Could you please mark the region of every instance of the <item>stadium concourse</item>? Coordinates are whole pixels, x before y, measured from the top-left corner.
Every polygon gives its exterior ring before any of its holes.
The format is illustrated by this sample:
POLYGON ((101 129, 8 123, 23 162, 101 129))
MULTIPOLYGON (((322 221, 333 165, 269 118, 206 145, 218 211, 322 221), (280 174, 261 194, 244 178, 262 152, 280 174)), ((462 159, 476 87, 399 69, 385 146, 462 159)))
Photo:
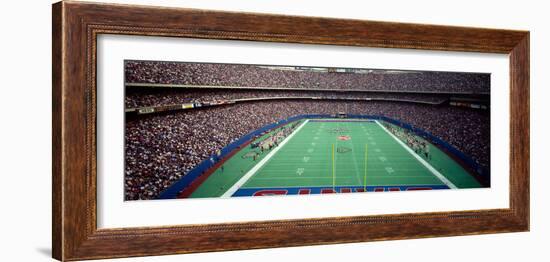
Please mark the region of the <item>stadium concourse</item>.
POLYGON ((301 115, 364 115, 385 117, 409 124, 439 138, 469 157, 484 169, 490 170, 490 115, 488 111, 490 78, 488 74, 368 70, 361 69, 347 70, 243 65, 184 63, 140 61, 125 61, 126 78, 125 177, 125 200, 156 199, 165 190, 184 177, 202 162, 209 161, 228 145, 246 135, 267 125, 301 115), (167 106, 171 110, 157 110, 167 106))

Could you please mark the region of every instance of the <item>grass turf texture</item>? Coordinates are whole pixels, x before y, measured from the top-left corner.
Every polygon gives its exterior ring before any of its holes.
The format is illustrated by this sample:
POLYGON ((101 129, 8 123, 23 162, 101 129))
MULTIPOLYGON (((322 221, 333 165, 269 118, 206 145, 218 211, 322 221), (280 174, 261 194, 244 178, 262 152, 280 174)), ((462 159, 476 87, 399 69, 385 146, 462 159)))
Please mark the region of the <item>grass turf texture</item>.
MULTIPOLYGON (((441 189, 450 187, 434 174, 434 170, 458 188, 477 188, 481 186, 467 171, 437 147, 430 145, 431 160, 422 155, 417 155, 434 169, 431 170, 401 144, 380 124, 374 121, 359 121, 340 119, 306 120, 277 147, 258 156, 255 161, 250 156, 252 151, 260 152, 259 148, 253 148, 249 145, 238 152, 224 163, 223 168, 219 168, 200 186, 189 196, 193 198, 253 195, 257 192, 271 190, 293 194, 300 193, 299 189, 306 189, 310 193, 319 193, 323 190, 334 188, 336 192, 360 191, 367 186, 367 191, 390 191, 397 188, 405 190, 409 187, 441 189)), ((271 134, 267 134, 258 139, 262 140, 271 134)))

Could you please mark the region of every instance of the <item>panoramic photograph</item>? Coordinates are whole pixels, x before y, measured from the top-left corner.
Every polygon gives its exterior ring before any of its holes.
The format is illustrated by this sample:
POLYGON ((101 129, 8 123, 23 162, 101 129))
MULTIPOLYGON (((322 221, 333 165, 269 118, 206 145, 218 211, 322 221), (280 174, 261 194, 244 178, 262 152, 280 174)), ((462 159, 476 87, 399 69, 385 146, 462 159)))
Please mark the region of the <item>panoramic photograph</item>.
POLYGON ((418 71, 394 69, 345 68, 286 65, 267 65, 127 60, 124 64, 125 79, 124 178, 124 201, 136 200, 273 196, 484 188, 490 188, 490 74, 481 72, 418 71))

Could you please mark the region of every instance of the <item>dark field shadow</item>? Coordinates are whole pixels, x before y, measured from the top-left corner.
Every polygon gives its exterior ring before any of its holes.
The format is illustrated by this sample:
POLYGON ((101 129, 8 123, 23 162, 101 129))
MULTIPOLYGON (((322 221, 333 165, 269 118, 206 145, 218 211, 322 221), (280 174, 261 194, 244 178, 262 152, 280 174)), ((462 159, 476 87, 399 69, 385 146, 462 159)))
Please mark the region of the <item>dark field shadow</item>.
POLYGON ((51 248, 47 247, 40 247, 36 249, 38 253, 39 253, 49 258, 51 258, 52 254, 52 252, 51 248))

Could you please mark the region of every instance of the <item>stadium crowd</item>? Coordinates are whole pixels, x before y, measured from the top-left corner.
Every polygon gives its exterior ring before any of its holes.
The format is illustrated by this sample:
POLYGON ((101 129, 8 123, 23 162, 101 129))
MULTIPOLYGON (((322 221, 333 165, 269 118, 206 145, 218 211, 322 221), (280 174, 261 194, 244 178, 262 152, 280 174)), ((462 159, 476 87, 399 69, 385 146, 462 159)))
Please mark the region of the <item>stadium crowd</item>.
POLYGON ((195 166, 228 144, 244 135, 265 125, 300 114, 335 114, 339 112, 354 114, 381 115, 408 123, 425 130, 446 141, 474 159, 483 166, 489 167, 489 111, 445 106, 437 106, 409 103, 376 101, 362 102, 350 102, 321 100, 317 101, 307 100, 278 100, 274 101, 265 101, 243 102, 230 105, 218 106, 153 115, 146 115, 126 120, 125 152, 125 200, 153 199, 163 190, 188 172, 195 166))
POLYGON ((425 103, 440 103, 446 101, 451 96, 438 94, 421 94, 399 93, 386 93, 376 92, 372 93, 356 92, 310 91, 282 90, 284 91, 273 90, 219 89, 181 88, 155 89, 138 87, 127 88, 125 103, 126 108, 134 108, 169 105, 191 103, 200 103, 222 101, 241 99, 252 99, 282 97, 290 97, 294 98, 301 97, 333 99, 376 99, 399 100, 404 100, 425 103))
POLYGON ((445 72, 364 70, 359 73, 329 73, 301 68, 281 67, 271 67, 254 65, 232 64, 190 63, 144 61, 125 61, 125 71, 126 83, 173 84, 187 85, 218 86, 265 87, 288 88, 321 89, 352 90, 384 90, 424 92, 468 92, 481 93, 489 91, 490 81, 490 74, 474 74, 445 72))

